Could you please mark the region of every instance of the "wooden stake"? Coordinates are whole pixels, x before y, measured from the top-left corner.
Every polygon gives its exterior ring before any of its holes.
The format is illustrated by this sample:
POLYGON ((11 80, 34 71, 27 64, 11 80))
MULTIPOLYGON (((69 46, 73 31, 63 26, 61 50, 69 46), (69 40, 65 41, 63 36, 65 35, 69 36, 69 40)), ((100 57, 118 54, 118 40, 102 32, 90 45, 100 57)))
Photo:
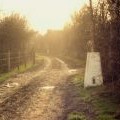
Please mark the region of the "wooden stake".
POLYGON ((8 52, 8 71, 12 70, 11 69, 11 65, 10 56, 10 49, 8 52))

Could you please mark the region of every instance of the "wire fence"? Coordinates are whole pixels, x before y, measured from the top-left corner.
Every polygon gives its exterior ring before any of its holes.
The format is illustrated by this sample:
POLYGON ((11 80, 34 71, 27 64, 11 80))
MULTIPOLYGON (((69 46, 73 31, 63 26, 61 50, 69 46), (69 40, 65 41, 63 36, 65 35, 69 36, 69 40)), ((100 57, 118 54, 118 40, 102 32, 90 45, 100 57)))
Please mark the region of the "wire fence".
POLYGON ((21 65, 25 65, 26 68, 27 64, 27 63, 32 62, 30 63, 35 64, 35 52, 27 53, 29 52, 18 52, 14 53, 16 52, 13 53, 9 51, 8 52, 0 53, 0 73, 8 72, 17 67, 19 71, 20 64, 21 65))

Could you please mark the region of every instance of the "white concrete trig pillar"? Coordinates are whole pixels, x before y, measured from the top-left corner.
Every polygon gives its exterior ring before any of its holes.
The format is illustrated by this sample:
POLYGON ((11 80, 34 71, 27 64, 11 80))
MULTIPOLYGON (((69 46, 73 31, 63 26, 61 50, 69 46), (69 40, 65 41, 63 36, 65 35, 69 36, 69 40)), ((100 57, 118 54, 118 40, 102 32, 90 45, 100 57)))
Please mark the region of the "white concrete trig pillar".
POLYGON ((87 55, 86 67, 85 74, 84 83, 84 87, 88 87, 99 86, 103 84, 103 78, 101 64, 100 53, 98 52, 88 52, 87 55))

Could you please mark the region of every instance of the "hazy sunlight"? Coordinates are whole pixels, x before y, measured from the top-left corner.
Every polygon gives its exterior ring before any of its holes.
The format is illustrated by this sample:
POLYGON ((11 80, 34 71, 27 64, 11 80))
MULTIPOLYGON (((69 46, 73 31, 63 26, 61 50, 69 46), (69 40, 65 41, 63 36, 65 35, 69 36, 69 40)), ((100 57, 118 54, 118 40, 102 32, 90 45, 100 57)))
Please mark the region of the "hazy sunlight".
POLYGON ((13 12, 17 12, 27 17, 28 21, 32 24, 32 27, 36 29, 42 31, 40 32, 44 32, 48 29, 59 29, 63 28, 63 27, 68 20, 69 22, 70 18, 71 14, 72 14, 87 2, 89 0, 33 0, 35 1, 31 0, 0 0, 0 4, 1 12, 5 14, 7 14, 13 12))

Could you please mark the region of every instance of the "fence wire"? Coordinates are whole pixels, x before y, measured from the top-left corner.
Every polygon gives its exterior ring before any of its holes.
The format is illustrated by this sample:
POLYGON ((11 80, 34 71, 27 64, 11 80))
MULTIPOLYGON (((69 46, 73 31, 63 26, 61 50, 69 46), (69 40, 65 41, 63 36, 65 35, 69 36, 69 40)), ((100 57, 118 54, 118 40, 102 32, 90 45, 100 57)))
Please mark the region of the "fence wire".
POLYGON ((28 53, 24 52, 15 52, 13 53, 9 51, 8 52, 2 53, 0 53, 0 73, 8 72, 13 69, 17 67, 18 67, 18 70, 20 65, 25 65, 25 67, 27 63, 32 62, 34 65, 35 63, 35 52, 28 53))

